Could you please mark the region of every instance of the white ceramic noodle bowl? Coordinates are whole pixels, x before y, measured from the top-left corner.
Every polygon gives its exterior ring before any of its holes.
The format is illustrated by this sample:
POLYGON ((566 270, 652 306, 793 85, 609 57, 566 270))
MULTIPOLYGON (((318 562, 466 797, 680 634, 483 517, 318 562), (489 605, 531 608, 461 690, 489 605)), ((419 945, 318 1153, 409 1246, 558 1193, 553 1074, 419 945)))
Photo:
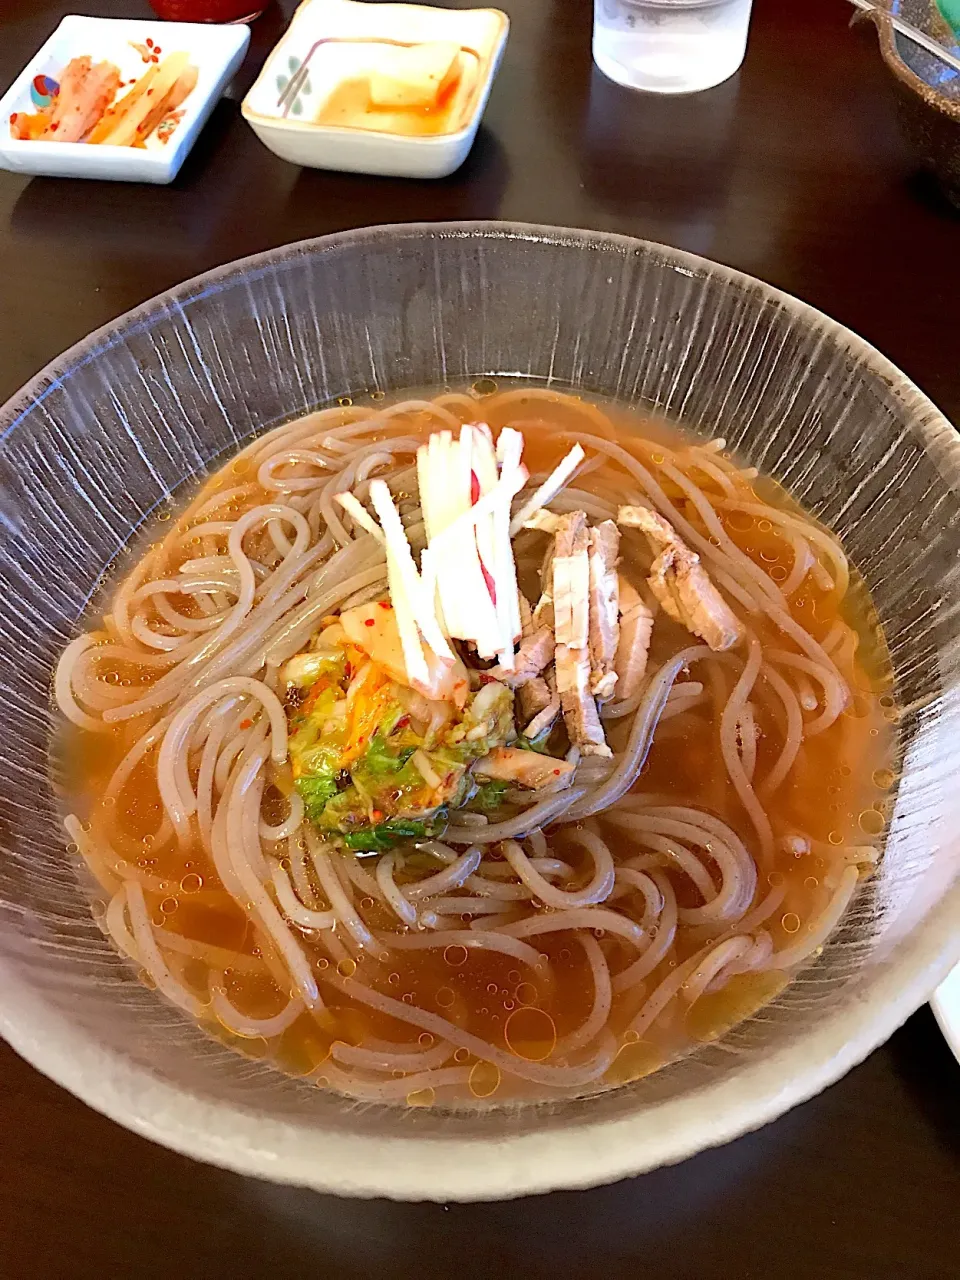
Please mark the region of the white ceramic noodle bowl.
POLYGON ((284 248, 213 272, 141 307, 65 354, 0 412, 0 749, 7 763, 0 783, 0 1032, 25 1058, 92 1106, 146 1136, 190 1155, 247 1173, 344 1194, 419 1199, 482 1199, 600 1183, 673 1161, 757 1127, 826 1086, 864 1057, 925 1000, 959 956, 960 929, 957 691, 960 444, 947 422, 899 372, 865 343, 810 308, 737 273, 674 250, 598 233, 476 222, 370 229, 284 248), (705 435, 723 434, 748 460, 779 479, 838 534, 871 587, 889 636, 902 704, 903 775, 881 871, 860 890, 847 919, 814 966, 762 1014, 678 1065, 592 1100, 472 1115, 364 1107, 251 1065, 210 1041, 184 1016, 138 984, 93 923, 60 834, 48 765, 49 674, 100 574, 158 502, 258 429, 344 394, 458 383, 480 374, 549 377, 666 413, 705 435))

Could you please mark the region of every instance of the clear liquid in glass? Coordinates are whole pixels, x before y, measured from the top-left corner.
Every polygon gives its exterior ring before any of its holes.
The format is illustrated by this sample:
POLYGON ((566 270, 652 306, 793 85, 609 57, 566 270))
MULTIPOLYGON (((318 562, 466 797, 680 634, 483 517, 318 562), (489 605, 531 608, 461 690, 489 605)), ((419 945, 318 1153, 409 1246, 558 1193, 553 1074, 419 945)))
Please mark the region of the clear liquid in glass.
POLYGON ((598 68, 611 79, 628 87, 659 93, 691 93, 709 88, 733 76, 743 60, 753 0, 595 0, 593 55, 598 68))

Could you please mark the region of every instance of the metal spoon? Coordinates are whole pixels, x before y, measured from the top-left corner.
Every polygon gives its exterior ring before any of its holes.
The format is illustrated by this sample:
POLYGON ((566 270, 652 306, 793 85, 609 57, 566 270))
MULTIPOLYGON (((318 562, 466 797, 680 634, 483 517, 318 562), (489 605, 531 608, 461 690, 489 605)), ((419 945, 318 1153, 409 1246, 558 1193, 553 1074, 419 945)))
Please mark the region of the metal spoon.
POLYGON ((881 14, 889 19, 894 29, 941 60, 946 65, 960 73, 960 58, 948 50, 934 38, 900 17, 894 15, 882 4, 874 3, 870 0, 849 0, 859 10, 881 14))

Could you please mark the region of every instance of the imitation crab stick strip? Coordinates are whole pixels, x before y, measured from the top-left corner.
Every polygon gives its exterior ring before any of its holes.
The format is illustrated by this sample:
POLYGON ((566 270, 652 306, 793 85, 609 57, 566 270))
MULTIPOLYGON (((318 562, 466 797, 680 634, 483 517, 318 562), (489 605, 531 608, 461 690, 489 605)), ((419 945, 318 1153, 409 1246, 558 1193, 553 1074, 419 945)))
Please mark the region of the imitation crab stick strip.
POLYGON ((501 476, 503 483, 502 496, 492 515, 495 550, 495 577, 497 592, 497 608, 504 640, 504 656, 501 660, 508 669, 513 669, 513 645, 522 632, 516 565, 511 542, 510 527, 510 512, 513 499, 526 482, 527 474, 521 463, 524 442, 522 434, 506 427, 500 434, 497 446, 502 461, 501 476))
POLYGON ((476 519, 471 513, 490 514, 489 495, 471 507, 472 473, 464 468, 460 441, 453 441, 449 432, 441 432, 431 437, 421 468, 425 482, 421 482, 421 505, 429 514, 426 521, 429 531, 429 550, 436 576, 437 590, 445 622, 451 636, 473 641, 480 656, 499 657, 502 645, 490 584, 484 578, 475 534, 476 519))
POLYGON ((403 596, 425 641, 439 658, 454 662, 455 656, 438 624, 432 600, 427 599, 410 547, 405 530, 386 483, 381 480, 373 480, 370 486, 370 497, 380 522, 397 574, 397 590, 391 582, 391 596, 396 610, 398 606, 397 594, 403 596))
POLYGON ((385 542, 384 532, 352 492, 347 491, 334 495, 334 500, 366 531, 382 544, 385 542))
POLYGON ((576 444, 530 498, 513 517, 510 526, 510 537, 515 536, 537 511, 554 499, 567 483, 585 456, 582 446, 576 444))

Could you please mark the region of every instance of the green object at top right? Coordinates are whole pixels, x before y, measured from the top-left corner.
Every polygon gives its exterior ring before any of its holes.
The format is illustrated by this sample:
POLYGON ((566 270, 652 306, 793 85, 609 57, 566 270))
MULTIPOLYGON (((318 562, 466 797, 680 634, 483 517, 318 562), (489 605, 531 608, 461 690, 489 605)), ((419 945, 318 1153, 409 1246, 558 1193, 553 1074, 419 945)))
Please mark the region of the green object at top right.
POLYGON ((944 19, 950 26, 954 33, 960 35, 960 0, 936 0, 936 6, 944 19))

